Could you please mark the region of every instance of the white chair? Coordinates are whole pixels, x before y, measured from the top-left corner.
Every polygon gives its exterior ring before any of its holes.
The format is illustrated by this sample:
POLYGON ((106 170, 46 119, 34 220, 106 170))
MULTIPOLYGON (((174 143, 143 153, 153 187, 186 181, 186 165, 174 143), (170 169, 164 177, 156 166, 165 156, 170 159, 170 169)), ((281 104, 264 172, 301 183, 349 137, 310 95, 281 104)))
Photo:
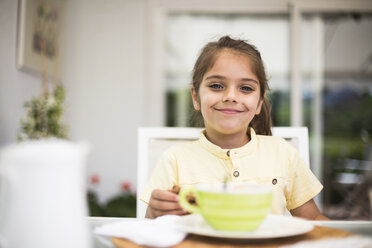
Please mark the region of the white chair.
POLYGON ((309 141, 308 128, 306 127, 273 127, 272 130, 272 135, 282 137, 297 149, 301 157, 309 167, 310 164, 309 153, 309 141))
MULTIPOLYGON (((138 130, 138 155, 137 186, 137 218, 144 218, 147 206, 147 205, 139 199, 140 194, 142 193, 159 158, 163 151, 170 146, 176 143, 198 139, 203 128, 175 127, 140 127, 138 130)), ((309 166, 309 150, 308 131, 307 127, 274 127, 272 130, 274 136, 278 136, 282 137, 295 147, 297 148, 301 156, 309 166)))

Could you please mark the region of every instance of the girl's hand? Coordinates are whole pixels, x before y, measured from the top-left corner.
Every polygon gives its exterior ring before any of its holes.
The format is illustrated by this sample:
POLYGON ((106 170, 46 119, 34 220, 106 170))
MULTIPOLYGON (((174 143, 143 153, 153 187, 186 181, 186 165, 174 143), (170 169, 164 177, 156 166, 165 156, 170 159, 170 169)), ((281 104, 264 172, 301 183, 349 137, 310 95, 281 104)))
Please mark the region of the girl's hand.
POLYGON ((146 217, 149 218, 155 218, 159 216, 171 214, 176 215, 183 215, 187 213, 188 212, 184 211, 178 202, 178 196, 177 194, 167 190, 161 190, 157 189, 152 191, 151 197, 149 203, 149 205, 146 212, 146 217))

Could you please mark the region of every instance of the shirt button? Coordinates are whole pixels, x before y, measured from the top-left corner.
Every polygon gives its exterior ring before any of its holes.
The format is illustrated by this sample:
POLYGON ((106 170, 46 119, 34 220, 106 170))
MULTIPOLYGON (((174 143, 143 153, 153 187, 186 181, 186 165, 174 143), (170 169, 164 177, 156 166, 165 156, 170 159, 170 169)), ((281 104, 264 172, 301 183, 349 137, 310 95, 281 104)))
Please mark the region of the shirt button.
POLYGON ((239 171, 234 171, 233 174, 234 177, 238 177, 240 175, 239 171))
POLYGON ((275 178, 272 180, 272 184, 275 185, 277 184, 277 179, 275 178))
POLYGON ((227 154, 228 157, 230 157, 230 150, 228 150, 226 154, 227 154))

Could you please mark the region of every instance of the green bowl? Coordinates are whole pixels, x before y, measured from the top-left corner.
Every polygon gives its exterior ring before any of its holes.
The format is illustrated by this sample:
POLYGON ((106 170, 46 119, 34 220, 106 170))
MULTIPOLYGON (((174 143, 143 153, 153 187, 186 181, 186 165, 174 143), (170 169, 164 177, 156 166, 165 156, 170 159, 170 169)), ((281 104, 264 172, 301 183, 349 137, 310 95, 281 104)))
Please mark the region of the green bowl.
POLYGON ((208 223, 216 230, 235 231, 252 231, 256 229, 266 217, 271 209, 272 199, 272 186, 247 183, 228 183, 225 188, 224 184, 204 184, 193 187, 185 188, 181 189, 179 200, 182 207, 191 213, 200 213, 206 221, 208 223), (186 199, 186 195, 192 194, 196 197, 197 206, 190 204, 186 199))

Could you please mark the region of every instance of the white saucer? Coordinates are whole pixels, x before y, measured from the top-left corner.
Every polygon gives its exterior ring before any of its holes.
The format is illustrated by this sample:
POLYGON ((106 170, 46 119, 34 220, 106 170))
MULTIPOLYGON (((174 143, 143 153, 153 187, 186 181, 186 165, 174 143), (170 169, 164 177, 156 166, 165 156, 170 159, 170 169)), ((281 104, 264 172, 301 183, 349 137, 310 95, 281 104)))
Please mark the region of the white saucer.
POLYGON ((256 230, 248 232, 220 231, 214 229, 205 221, 201 215, 197 214, 193 214, 191 215, 186 215, 177 220, 175 224, 176 228, 180 230, 185 232, 199 235, 223 238, 244 239, 259 239, 276 238, 293 236, 303 234, 311 231, 314 227, 312 223, 303 219, 289 216, 275 215, 268 215, 267 217, 256 230))

